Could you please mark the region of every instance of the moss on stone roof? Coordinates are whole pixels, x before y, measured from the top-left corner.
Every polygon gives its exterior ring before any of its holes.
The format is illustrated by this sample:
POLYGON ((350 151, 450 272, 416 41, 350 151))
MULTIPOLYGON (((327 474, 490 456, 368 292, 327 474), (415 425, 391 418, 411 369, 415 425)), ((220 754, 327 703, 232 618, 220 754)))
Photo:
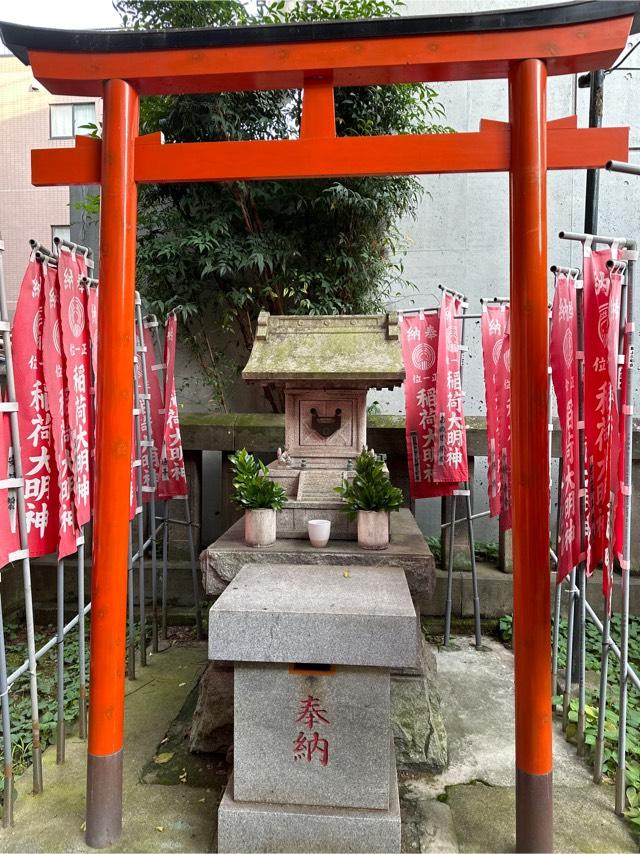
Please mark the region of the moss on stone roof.
POLYGON ((343 316, 272 316, 263 311, 260 315, 252 353, 243 373, 244 379, 251 382, 283 383, 297 380, 319 382, 323 380, 375 385, 399 385, 405 377, 396 314, 343 316))

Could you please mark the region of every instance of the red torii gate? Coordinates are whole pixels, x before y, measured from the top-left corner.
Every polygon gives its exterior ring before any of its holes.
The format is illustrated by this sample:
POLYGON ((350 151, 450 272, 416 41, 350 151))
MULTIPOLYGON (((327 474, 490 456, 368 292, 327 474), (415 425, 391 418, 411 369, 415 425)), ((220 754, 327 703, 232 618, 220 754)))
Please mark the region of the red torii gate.
POLYGON ((547 397, 547 169, 599 168, 609 160, 627 160, 629 129, 577 129, 576 116, 546 123, 546 76, 607 68, 617 57, 630 34, 640 28, 639 0, 584 0, 574 3, 501 12, 206 30, 146 32, 66 31, 0 24, 3 40, 52 94, 96 96, 104 99, 103 141, 78 137, 74 148, 32 151, 32 181, 36 186, 98 183, 102 185, 96 487, 93 557, 91 666, 86 839, 93 847, 105 847, 120 836, 122 812, 126 577, 131 427, 137 183, 497 171, 510 172, 512 435, 517 847, 518 851, 552 851, 552 738, 550 657, 548 412, 547 397), (509 89, 509 123, 482 121, 478 133, 340 138, 336 136, 333 87, 507 77, 509 89), (266 89, 303 88, 302 131, 298 140, 164 144, 161 134, 138 136, 138 107, 140 95, 266 89))

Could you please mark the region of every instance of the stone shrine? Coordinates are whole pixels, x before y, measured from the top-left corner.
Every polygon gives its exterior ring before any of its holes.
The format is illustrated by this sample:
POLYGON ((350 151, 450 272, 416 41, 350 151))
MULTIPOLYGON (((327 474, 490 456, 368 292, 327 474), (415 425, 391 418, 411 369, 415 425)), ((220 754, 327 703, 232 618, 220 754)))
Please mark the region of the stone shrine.
POLYGON ((220 805, 218 817, 218 850, 222 852, 391 852, 400 850, 400 815, 390 717, 390 668, 416 667, 418 660, 418 622, 403 570, 396 567, 364 566, 347 569, 338 566, 246 565, 211 608, 209 624, 209 658, 234 661, 234 771, 220 805))
POLYGON ((277 515, 277 537, 282 538, 307 538, 307 521, 319 517, 331 520, 331 539, 356 539, 356 527, 341 510, 341 500, 334 489, 352 476, 351 463, 366 444, 367 392, 370 388, 392 388, 402 383, 405 374, 400 344, 397 314, 362 316, 274 316, 261 311, 251 356, 243 372, 245 381, 285 388, 285 450, 269 467, 271 477, 285 489, 287 499, 284 509, 277 515))

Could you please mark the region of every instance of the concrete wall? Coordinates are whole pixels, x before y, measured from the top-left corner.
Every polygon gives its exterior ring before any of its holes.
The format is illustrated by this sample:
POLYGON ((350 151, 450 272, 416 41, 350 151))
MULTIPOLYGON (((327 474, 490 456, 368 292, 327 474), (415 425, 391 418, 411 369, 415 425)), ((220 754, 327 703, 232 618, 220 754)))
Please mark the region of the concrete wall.
MULTIPOLYGON (((480 297, 509 295, 508 178, 505 174, 426 176, 420 179, 425 189, 416 219, 401 223, 408 245, 403 257, 406 277, 418 287, 393 303, 394 308, 438 305, 440 295, 439 282, 468 294, 470 314, 480 312, 480 297)), ((583 231, 585 171, 550 172, 548 190, 549 264, 579 264, 579 245, 558 239, 560 229, 583 231)), ((446 110, 447 122, 457 131, 477 131, 481 118, 507 120, 508 108, 506 80, 441 83, 432 81, 446 110)), ((640 238, 640 178, 603 172, 601 178, 599 232, 640 238)), ((640 162, 640 72, 619 70, 606 77, 603 125, 631 127, 631 161, 640 162)), ((589 91, 577 87, 576 76, 551 77, 548 84, 548 117, 554 119, 577 113, 579 126, 588 126, 589 91)), ((469 351, 464 364, 465 411, 469 414, 484 414, 485 410, 479 328, 479 321, 468 321, 465 333, 469 351)), ((407 0, 407 14, 428 14, 470 11, 541 4, 539 0, 532 2, 473 0, 407 0)), ((440 520, 439 501, 418 501, 417 515, 424 530, 435 534, 440 520)), ((390 393, 377 392, 371 396, 381 403, 383 412, 404 413, 402 390, 390 393)), ((486 509, 486 464, 476 459, 476 511, 486 509)), ((497 526, 492 522, 477 522, 479 540, 497 540, 497 526)), ((640 66, 640 48, 624 65, 640 66)), ((640 299, 636 299, 635 322, 640 322, 640 299)), ((551 300, 553 279, 550 274, 548 285, 551 300)), ((636 397, 639 375, 636 371, 636 397)))

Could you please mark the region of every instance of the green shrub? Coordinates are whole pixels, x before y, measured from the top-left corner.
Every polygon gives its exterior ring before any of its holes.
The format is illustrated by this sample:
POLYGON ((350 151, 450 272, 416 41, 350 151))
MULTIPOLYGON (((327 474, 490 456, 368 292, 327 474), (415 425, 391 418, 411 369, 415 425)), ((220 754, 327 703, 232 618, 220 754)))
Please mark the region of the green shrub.
POLYGON ((344 502, 343 509, 352 519, 356 517, 358 511, 398 511, 402 505, 403 495, 400 489, 392 485, 384 468, 384 462, 376 457, 373 451, 363 450, 355 461, 355 477, 350 481, 345 481, 335 489, 341 496, 344 502))
POLYGON ((245 448, 233 455, 229 455, 229 460, 233 466, 234 472, 232 500, 245 510, 260 509, 272 509, 278 511, 282 510, 286 495, 284 489, 270 478, 268 470, 264 463, 249 453, 245 448))

